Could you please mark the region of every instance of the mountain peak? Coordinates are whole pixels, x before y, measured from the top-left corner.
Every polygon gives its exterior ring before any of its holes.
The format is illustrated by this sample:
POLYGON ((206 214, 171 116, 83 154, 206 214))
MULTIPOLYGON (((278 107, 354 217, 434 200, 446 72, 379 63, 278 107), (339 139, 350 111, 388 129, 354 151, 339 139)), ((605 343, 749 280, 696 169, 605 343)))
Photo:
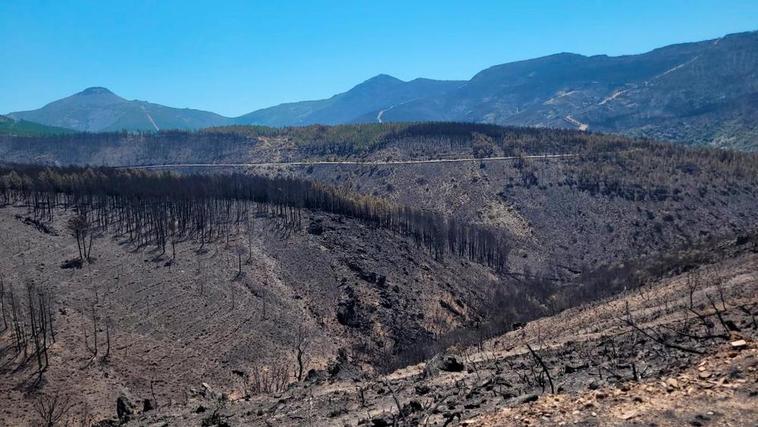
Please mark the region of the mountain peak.
POLYGON ((379 74, 365 81, 364 83, 402 83, 403 81, 397 78, 387 74, 379 74))
POLYGON ((94 95, 115 95, 113 92, 108 89, 104 87, 89 87, 78 93, 75 95, 83 95, 87 96, 94 95))

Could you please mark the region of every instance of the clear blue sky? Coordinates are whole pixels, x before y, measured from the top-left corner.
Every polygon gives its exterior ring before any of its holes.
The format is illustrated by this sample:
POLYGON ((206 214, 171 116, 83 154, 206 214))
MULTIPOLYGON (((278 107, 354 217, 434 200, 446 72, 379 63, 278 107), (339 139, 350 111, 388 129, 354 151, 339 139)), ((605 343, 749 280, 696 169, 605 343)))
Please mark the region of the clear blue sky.
POLYGON ((345 90, 379 73, 387 73, 406 80, 420 76, 441 79, 467 79, 487 66, 564 51, 586 54, 632 54, 673 43, 713 38, 729 33, 758 29, 758 0, 597 0, 513 1, 437 0, 249 1, 67 0, 0 0, 0 112, 31 109, 91 86, 105 86, 127 99, 143 99, 171 106, 207 109, 227 115, 237 115, 282 102, 326 97, 345 90))

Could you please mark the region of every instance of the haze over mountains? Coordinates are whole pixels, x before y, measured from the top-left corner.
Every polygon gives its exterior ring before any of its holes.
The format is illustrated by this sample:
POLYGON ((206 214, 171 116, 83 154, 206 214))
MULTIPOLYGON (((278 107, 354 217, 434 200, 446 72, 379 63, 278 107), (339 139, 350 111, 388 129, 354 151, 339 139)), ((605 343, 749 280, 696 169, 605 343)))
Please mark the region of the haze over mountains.
POLYGON ((602 55, 592 56, 564 53, 499 65, 483 70, 468 81, 443 81, 420 79, 405 82, 387 75, 379 75, 328 99, 287 103, 230 118, 206 111, 172 108, 137 100, 126 100, 103 88, 92 88, 32 111, 10 113, 9 117, 84 131, 191 129, 230 124, 252 124, 274 126, 384 122, 393 121, 459 121, 547 127, 561 127, 613 132, 729 148, 755 150, 758 131, 758 32, 748 32, 700 42, 671 45, 642 54, 613 57, 602 55))

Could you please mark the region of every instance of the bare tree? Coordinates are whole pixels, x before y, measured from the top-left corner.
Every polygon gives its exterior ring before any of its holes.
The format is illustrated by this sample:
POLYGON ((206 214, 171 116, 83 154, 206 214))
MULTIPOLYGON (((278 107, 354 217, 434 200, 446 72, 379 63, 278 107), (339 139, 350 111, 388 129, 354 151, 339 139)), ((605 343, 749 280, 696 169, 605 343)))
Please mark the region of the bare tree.
POLYGON ((38 381, 42 380, 42 374, 47 367, 46 334, 44 316, 40 320, 37 316, 42 316, 45 311, 43 307, 39 307, 35 308, 35 300, 34 295, 36 292, 36 285, 30 280, 27 285, 28 308, 30 331, 34 344, 35 355, 38 366, 38 381), (43 355, 46 361, 43 365, 43 355))
POLYGON ((551 375, 548 368, 541 357, 533 350, 531 346, 527 343, 527 347, 531 354, 541 367, 543 371, 546 375, 551 389, 551 394, 555 394, 555 390, 551 375))
POLYGON ((243 246, 241 244, 237 244, 232 248, 233 254, 237 255, 238 261, 238 270, 237 277, 241 277, 242 275, 242 257, 247 253, 247 249, 243 246))
POLYGON ((297 365, 297 380, 302 381, 305 369, 305 365, 307 362, 307 349, 309 345, 309 341, 306 329, 302 321, 298 326, 298 328, 295 337, 294 345, 295 353, 295 357, 297 365))
POLYGON ((40 419, 43 426, 48 427, 52 427, 58 425, 63 422, 68 413, 75 404, 70 402, 69 396, 56 393, 52 396, 46 396, 42 395, 37 398, 34 404, 34 409, 40 419))
POLYGON ((80 261, 83 263, 86 259, 89 263, 91 254, 93 234, 90 230, 91 226, 87 216, 85 213, 81 213, 69 219, 66 226, 69 231, 76 239, 80 261))
POLYGON ((87 349, 92 355, 93 360, 97 356, 98 352, 98 318, 96 304, 96 298, 91 300, 90 307, 90 312, 92 320, 93 340, 92 346, 90 346, 89 339, 87 333, 87 328, 83 326, 84 337, 85 341, 85 345, 87 349))
POLYGON ((5 295, 4 276, 0 272, 0 310, 2 313, 3 327, 3 331, 7 331, 8 327, 5 309, 5 295))
POLYGON ((245 218, 246 224, 246 228, 245 226, 247 236, 248 250, 248 258, 245 262, 248 263, 252 260, 253 249, 254 233, 254 221, 251 217, 250 213, 248 213, 245 218))
POLYGON ((109 359, 110 354, 111 342, 111 336, 112 320, 110 316, 108 315, 105 320, 106 332, 106 352, 102 359, 104 360, 104 361, 109 359))
POLYGON ((176 219, 172 219, 169 223, 170 238, 172 249, 172 261, 176 261, 176 252, 175 248, 177 240, 177 232, 178 222, 176 219))

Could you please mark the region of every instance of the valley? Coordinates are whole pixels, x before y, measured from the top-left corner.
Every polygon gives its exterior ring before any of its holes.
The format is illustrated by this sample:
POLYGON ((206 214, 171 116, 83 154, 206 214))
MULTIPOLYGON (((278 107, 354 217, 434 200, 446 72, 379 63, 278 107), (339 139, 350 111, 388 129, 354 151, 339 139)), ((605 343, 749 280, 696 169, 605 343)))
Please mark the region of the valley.
POLYGON ((578 426, 719 427, 758 426, 758 36, 758 1, 424 1, 344 2, 318 0, 279 2, 68 1, 0 1, 0 392, 0 427, 485 427, 578 426))
MULTIPOLYGON (((34 338, 8 327, 1 333, 6 418, 21 424, 32 423, 41 399, 67 399, 69 419, 134 424, 280 425, 323 424, 500 424, 503 417, 589 420, 593 412, 609 422, 630 412, 623 404, 625 393, 658 393, 653 377, 683 378, 694 364, 720 364, 731 341, 746 340, 737 356, 744 372, 733 399, 745 408, 751 374, 755 327, 755 230, 758 192, 758 159, 752 154, 680 147, 647 140, 567 130, 546 130, 471 124, 386 124, 291 128, 227 127, 202 131, 0 138, 0 150, 7 160, 41 166, 6 165, 0 169, 3 297, 5 318, 48 310, 43 362, 35 360, 34 338), (446 354, 466 366, 462 373, 423 374, 446 354), (593 400, 593 410, 556 413, 573 399, 593 400), (682 308, 685 284, 697 281, 699 301, 682 308), (550 392, 537 360, 525 345, 535 349, 555 381, 550 392), (71 224, 83 214, 87 225, 80 240, 71 224), (599 344, 615 347, 617 360, 596 352, 599 344), (624 323, 627 302, 642 328, 624 323), (643 366, 631 377, 610 364, 643 366), (21 298, 29 292, 41 294, 38 309, 21 298), (555 366, 582 366, 585 361, 600 371, 564 369, 555 366), (717 332, 719 317, 738 328, 717 332), (715 296, 724 299, 716 312, 708 305, 715 296), (616 400, 597 401, 621 388, 616 400)), ((717 407, 723 417, 739 417, 736 409, 717 407)))

